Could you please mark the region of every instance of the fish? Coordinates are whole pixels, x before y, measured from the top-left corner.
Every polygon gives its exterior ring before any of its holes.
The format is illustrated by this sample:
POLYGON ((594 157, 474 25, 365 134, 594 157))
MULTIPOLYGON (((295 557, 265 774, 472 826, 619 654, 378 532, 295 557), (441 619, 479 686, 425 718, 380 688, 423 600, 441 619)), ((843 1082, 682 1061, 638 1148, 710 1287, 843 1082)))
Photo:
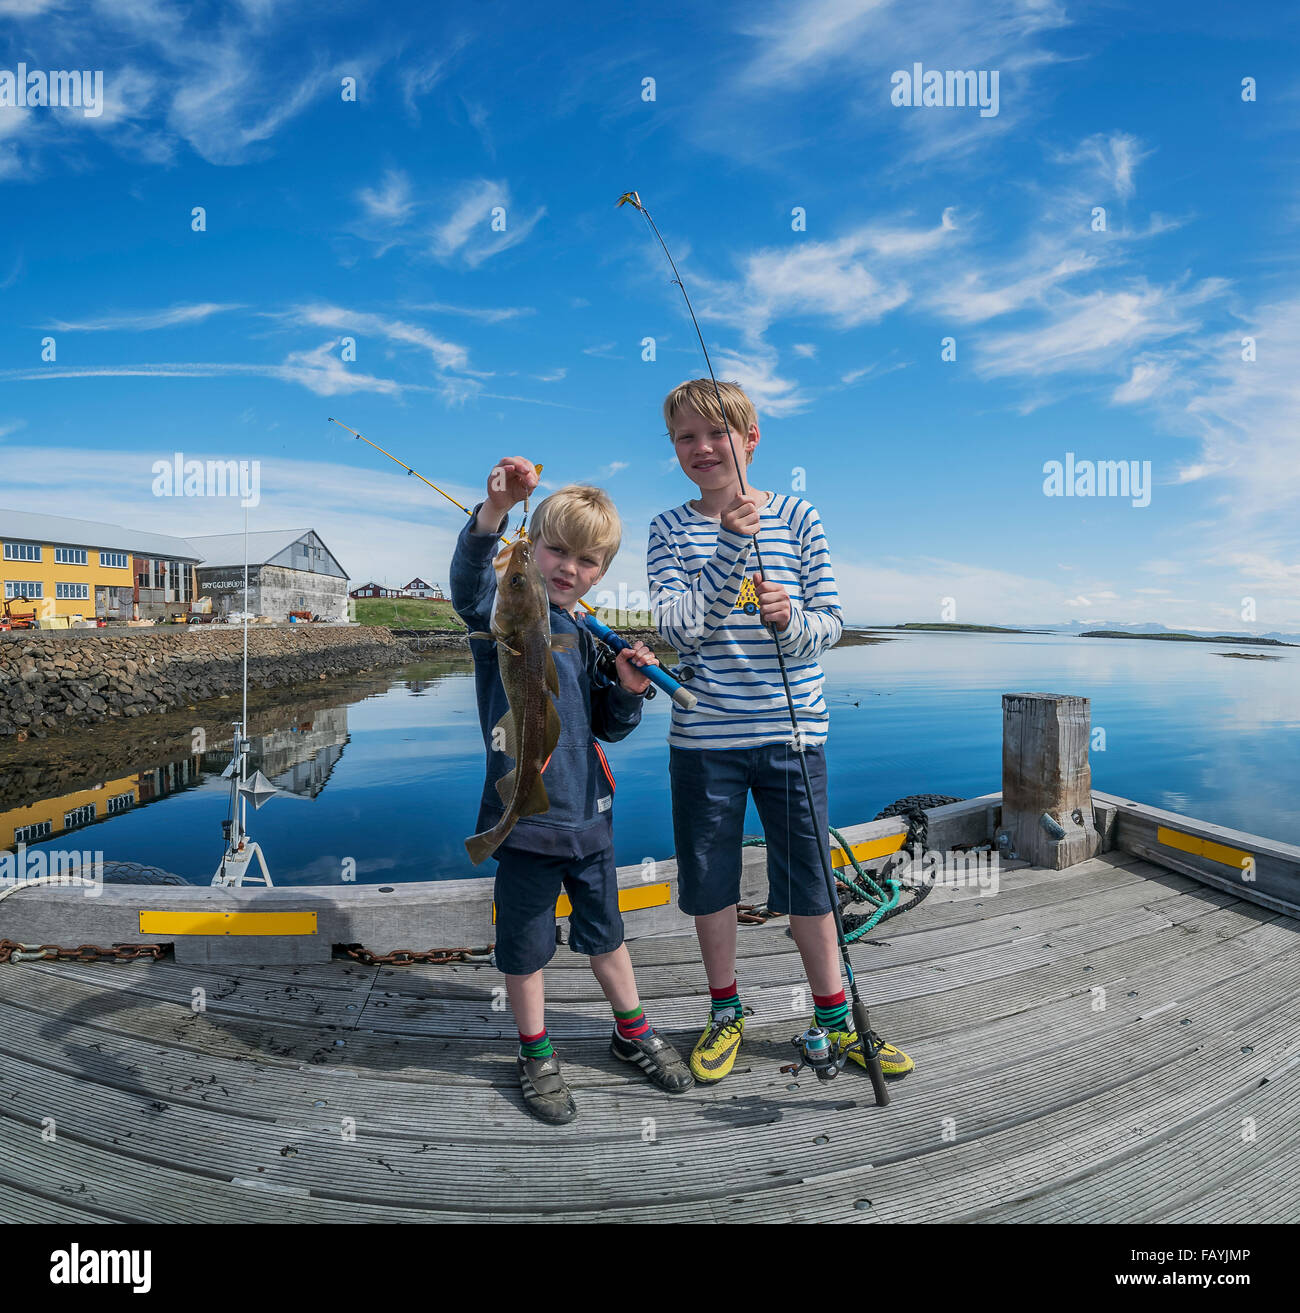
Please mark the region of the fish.
POLYGON ((550 805, 542 774, 563 728, 552 694, 558 694, 559 687, 553 652, 576 652, 576 635, 551 635, 549 597, 528 538, 522 536, 508 545, 493 561, 498 580, 489 633, 473 633, 469 637, 495 640, 501 679, 510 707, 494 727, 491 744, 513 758, 516 765, 495 784, 506 811, 494 827, 464 840, 473 865, 481 864, 504 841, 520 818, 547 812, 550 805))

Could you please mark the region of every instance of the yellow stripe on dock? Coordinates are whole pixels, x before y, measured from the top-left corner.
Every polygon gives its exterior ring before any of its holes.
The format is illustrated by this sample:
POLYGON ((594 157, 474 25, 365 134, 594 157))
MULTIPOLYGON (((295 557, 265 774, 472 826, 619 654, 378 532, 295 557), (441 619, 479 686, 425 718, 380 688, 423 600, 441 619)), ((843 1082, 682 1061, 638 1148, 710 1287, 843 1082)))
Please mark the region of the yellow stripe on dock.
MULTIPOLYGON (((861 862, 893 854, 902 849, 906 835, 900 834, 850 845, 851 853, 861 862)), ((849 865, 850 861, 838 843, 832 843, 831 853, 833 870, 849 865)))
POLYGON ((317 935, 317 912, 173 912, 140 910, 139 915, 139 933, 172 936, 204 935, 277 936, 317 935))
MULTIPOLYGON (((619 890, 619 911, 624 912, 668 905, 671 900, 671 887, 667 882, 627 888, 619 890)), ((572 904, 567 894, 561 894, 557 901, 555 913, 557 917, 566 917, 572 914, 572 904)), ((497 910, 494 902, 492 910, 493 925, 497 920, 497 910)))
POLYGON ((1248 852, 1196 837, 1162 826, 1157 828, 1157 841, 1163 845, 1225 865, 1237 870, 1246 869, 1253 860, 1253 855, 1248 852))

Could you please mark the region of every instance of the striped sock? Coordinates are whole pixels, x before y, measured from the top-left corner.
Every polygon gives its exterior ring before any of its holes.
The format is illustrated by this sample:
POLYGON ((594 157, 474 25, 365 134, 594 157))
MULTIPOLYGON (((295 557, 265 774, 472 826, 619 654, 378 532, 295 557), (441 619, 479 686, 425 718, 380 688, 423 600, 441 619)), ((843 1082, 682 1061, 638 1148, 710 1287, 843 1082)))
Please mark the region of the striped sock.
POLYGON ((742 1010, 738 993, 738 982, 734 980, 729 986, 719 989, 710 987, 711 1001, 711 1017, 713 1021, 719 1020, 723 1013, 729 1013, 732 1019, 739 1019, 742 1015, 742 1010))
POLYGON ((646 1019, 642 1007, 638 1006, 634 1009, 627 1011, 613 1010, 617 1032, 620 1037, 626 1040, 643 1039, 654 1032, 646 1019))
POLYGON ((817 1025, 828 1030, 837 1031, 849 1031, 849 1013, 845 991, 841 989, 837 994, 822 996, 814 994, 815 1016, 817 1025))
POLYGON ((519 1032, 520 1045, 519 1050, 519 1057, 530 1060, 541 1060, 549 1057, 555 1052, 545 1028, 535 1035, 529 1035, 519 1032))

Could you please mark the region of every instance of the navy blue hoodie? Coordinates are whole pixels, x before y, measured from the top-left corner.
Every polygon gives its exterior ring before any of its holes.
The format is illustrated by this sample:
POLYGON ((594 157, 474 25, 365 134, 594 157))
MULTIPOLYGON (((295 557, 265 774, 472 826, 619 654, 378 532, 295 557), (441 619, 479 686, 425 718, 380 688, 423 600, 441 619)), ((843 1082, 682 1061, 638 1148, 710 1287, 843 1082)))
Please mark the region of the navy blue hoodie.
MULTIPOLYGON (((615 743, 631 732, 640 721, 644 698, 628 692, 597 668, 597 644, 588 631, 560 607, 550 605, 551 633, 577 633, 579 651, 554 653, 559 686, 555 702, 563 730, 543 776, 551 807, 547 812, 520 819, 500 847, 576 858, 585 857, 612 845, 613 778, 596 738, 615 743)), ((451 598, 456 612, 471 631, 489 632, 496 584, 492 562, 499 548, 498 535, 472 532, 481 502, 459 535, 450 569, 451 598)), ((479 715, 486 753, 486 776, 475 832, 489 830, 504 813, 495 782, 513 768, 514 760, 490 747, 492 729, 508 709, 495 642, 471 640, 479 715)), ((503 531, 509 518, 504 516, 498 531, 503 531)))

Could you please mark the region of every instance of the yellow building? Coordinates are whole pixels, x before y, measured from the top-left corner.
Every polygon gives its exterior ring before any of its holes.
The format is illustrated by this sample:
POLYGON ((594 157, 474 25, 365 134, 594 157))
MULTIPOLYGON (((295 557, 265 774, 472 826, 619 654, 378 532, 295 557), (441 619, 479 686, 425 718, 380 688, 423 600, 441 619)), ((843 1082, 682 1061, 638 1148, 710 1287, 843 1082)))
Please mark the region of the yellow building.
POLYGON ((136 603, 142 619, 186 610, 195 593, 195 564, 202 558, 185 539, 104 523, 0 508, 0 535, 4 597, 15 613, 35 612, 38 620, 79 615, 85 618, 130 619, 136 603))

